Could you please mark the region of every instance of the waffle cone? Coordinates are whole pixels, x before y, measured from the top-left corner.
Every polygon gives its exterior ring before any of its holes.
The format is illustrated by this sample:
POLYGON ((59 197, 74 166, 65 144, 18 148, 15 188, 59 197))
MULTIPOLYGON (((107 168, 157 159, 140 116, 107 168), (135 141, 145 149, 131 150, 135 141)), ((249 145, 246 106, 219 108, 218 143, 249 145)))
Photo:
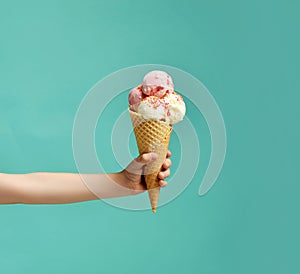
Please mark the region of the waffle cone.
POLYGON ((130 110, 129 111, 135 135, 138 148, 140 154, 151 152, 157 153, 158 157, 156 160, 150 163, 145 167, 144 174, 148 192, 149 197, 153 212, 156 212, 160 190, 160 188, 157 176, 165 159, 172 131, 172 126, 164 122, 156 120, 146 120, 139 114, 130 110))

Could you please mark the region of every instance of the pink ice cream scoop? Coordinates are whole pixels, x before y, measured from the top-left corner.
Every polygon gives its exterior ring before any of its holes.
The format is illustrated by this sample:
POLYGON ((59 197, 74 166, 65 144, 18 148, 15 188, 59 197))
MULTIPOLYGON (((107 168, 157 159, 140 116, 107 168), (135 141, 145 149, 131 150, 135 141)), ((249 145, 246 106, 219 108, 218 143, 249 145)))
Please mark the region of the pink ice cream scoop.
POLYGON ((161 71, 152 71, 145 75, 145 76, 142 83, 142 90, 145 95, 151 96, 155 96, 159 98, 163 97, 165 94, 167 90, 173 91, 174 87, 174 85, 171 76, 166 73, 167 72, 161 71))
POLYGON ((185 115, 186 107, 183 98, 178 94, 174 90, 174 85, 171 77, 166 72, 160 71, 151 71, 145 76, 142 84, 132 89, 129 94, 129 106, 130 110, 136 112, 141 115, 145 119, 151 119, 165 122, 172 125, 177 123, 181 121, 185 115))
POLYGON ((129 101, 130 109, 133 111, 137 111, 137 108, 141 101, 143 97, 142 86, 139 86, 132 89, 131 90, 129 94, 128 101, 129 101))

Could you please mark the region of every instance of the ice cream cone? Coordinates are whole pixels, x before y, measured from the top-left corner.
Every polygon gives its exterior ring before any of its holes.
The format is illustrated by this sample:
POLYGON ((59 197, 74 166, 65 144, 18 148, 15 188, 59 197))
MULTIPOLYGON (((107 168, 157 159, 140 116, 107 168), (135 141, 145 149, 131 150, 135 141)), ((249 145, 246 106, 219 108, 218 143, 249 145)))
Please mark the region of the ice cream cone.
POLYGON ((130 110, 129 111, 135 135, 138 148, 140 154, 151 152, 157 153, 158 157, 157 159, 149 164, 145 167, 144 174, 148 192, 149 197, 153 212, 155 213, 157 207, 160 190, 160 188, 157 176, 165 159, 172 131, 172 126, 164 122, 156 120, 146 120, 139 114, 130 110))

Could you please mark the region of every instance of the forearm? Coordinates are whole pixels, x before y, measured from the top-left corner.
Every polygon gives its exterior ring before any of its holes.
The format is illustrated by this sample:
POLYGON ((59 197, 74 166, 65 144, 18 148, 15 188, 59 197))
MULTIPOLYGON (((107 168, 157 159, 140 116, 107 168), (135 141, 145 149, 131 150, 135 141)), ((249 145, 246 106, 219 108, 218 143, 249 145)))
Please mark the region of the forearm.
POLYGON ((38 173, 20 174, 10 174, 0 173, 0 204, 16 203, 37 204, 56 204, 80 202, 84 201, 108 198, 131 195, 133 194, 131 190, 121 186, 117 182, 118 173, 106 175, 104 174, 90 174, 60 173, 37 172, 38 173))
POLYGON ((7 204, 16 203, 20 202, 20 198, 18 194, 18 190, 16 180, 13 182, 10 181, 8 177, 9 177, 9 174, 0 173, 0 204, 7 204))

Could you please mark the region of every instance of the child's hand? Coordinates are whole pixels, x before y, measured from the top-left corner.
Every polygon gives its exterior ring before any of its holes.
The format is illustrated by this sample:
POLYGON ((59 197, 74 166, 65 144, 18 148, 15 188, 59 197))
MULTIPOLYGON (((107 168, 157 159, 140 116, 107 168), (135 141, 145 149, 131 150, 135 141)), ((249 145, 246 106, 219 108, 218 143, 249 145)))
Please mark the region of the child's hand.
MULTIPOLYGON (((122 185, 133 190, 134 190, 134 194, 140 193, 146 190, 146 186, 144 177, 142 173, 145 166, 158 158, 156 153, 146 153, 141 155, 130 163, 126 169, 121 172, 122 180, 122 185)), ((172 164, 171 160, 169 158, 171 157, 171 153, 172 152, 168 151, 164 162, 162 166, 162 171, 158 175, 159 183, 161 187, 165 187, 168 183, 164 180, 170 176, 170 169, 169 169, 172 164)))

